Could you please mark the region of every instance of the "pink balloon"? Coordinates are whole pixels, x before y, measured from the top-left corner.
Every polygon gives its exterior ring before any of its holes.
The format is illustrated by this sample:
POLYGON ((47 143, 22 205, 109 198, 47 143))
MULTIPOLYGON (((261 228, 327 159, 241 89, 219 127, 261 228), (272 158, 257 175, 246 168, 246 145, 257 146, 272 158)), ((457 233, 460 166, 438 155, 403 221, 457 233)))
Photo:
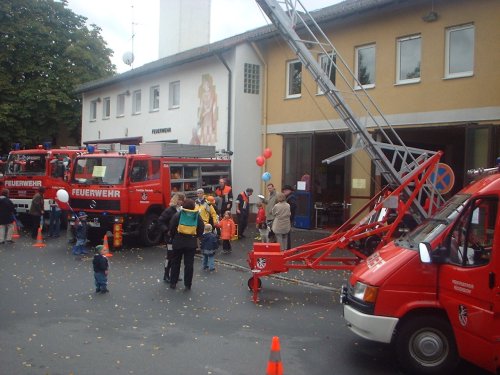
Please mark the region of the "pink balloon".
POLYGON ((259 167, 260 166, 264 165, 265 161, 265 158, 262 156, 258 156, 256 159, 256 163, 259 167))
POLYGON ((272 150, 270 148, 266 148, 263 153, 264 158, 268 159, 269 158, 272 156, 272 150))

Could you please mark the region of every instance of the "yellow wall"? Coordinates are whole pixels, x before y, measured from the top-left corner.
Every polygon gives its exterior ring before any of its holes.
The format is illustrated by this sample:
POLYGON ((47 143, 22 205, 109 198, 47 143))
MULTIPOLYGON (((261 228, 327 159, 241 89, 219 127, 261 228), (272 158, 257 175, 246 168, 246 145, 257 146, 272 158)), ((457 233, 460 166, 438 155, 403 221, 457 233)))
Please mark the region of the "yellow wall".
POLYGON ((265 195, 267 195, 267 191, 266 186, 269 183, 273 183, 275 187, 278 191, 281 191, 282 172, 283 154, 282 150, 283 148, 283 140, 281 136, 275 135, 269 135, 267 138, 267 148, 271 149, 272 154, 271 158, 267 159, 265 163, 261 168, 262 174, 267 171, 271 174, 271 180, 267 182, 261 181, 261 192, 265 195))
MULTIPOLYGON (((336 26, 327 30, 328 35, 350 68, 354 69, 354 47, 372 43, 376 43, 376 88, 367 90, 385 115, 495 106, 500 105, 500 95, 498 87, 500 83, 500 70, 497 65, 500 60, 500 29, 499 25, 500 1, 488 0, 465 0, 463 1, 442 1, 435 3, 435 11, 440 15, 437 21, 428 23, 423 21, 421 17, 430 11, 430 2, 421 2, 416 6, 412 6, 402 10, 374 14, 373 16, 347 20, 343 23, 337 21, 336 26), (474 75, 468 78, 444 79, 445 49, 445 31, 447 27, 456 26, 473 22, 475 26, 475 48, 474 75), (422 37, 422 51, 421 82, 415 84, 395 85, 396 77, 396 38, 420 33, 422 37)), ((316 95, 316 85, 303 67, 303 76, 302 97, 297 99, 285 99, 286 61, 297 59, 279 35, 262 46, 268 65, 268 114, 267 119, 269 125, 336 118, 325 98, 316 95)), ((344 91, 346 87, 338 83, 340 91, 344 91)), ((349 101, 348 95, 344 95, 345 100, 349 101)), ((341 81, 337 75, 337 82, 341 81)))
MULTIPOLYGON (((500 0, 442 0, 434 3, 434 9, 438 14, 438 21, 424 22, 421 18, 431 10, 431 1, 408 1, 398 5, 399 9, 378 9, 371 13, 334 21, 332 26, 322 27, 350 69, 354 71, 355 47, 376 43, 376 69, 375 88, 367 90, 384 115, 405 115, 409 118, 418 118, 418 114, 500 106, 500 70, 498 66, 500 59, 500 0), (472 23, 475 27, 474 75, 470 77, 445 79, 445 48, 447 28, 472 23), (396 70, 397 38, 421 34, 421 82, 396 86, 396 70)), ((304 123, 339 118, 324 96, 317 95, 317 86, 304 66, 302 76, 302 94, 300 98, 286 99, 286 62, 297 59, 280 35, 268 40, 259 42, 258 46, 267 65, 266 86, 266 114, 264 121, 268 131, 267 141, 274 153, 266 168, 273 176, 272 180, 278 189, 281 180, 282 158, 281 154, 282 136, 268 133, 278 133, 276 125, 286 126, 286 132, 304 131, 304 123)), ((371 164, 369 157, 361 151, 352 159, 351 176, 351 189, 346 192, 346 196, 370 196, 371 177, 369 173, 371 164), (366 188, 359 189, 352 187, 353 179, 366 180, 366 188)), ((349 90, 337 73, 337 86, 349 106, 357 107, 350 98, 349 90)), ((354 213, 366 203, 367 199, 353 197, 350 212, 354 213)), ((500 119, 486 121, 486 124, 500 124, 500 119)), ((403 125, 411 126, 410 122, 403 125)))

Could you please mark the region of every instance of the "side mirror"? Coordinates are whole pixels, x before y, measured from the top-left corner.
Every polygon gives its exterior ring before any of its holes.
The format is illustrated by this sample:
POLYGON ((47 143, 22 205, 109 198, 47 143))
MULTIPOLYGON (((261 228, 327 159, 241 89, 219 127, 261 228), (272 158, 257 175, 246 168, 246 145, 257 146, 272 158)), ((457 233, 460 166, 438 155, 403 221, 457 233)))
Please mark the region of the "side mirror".
POLYGON ((427 264, 431 263, 431 249, 432 251, 430 244, 425 242, 421 242, 418 246, 420 259, 421 262, 427 264))

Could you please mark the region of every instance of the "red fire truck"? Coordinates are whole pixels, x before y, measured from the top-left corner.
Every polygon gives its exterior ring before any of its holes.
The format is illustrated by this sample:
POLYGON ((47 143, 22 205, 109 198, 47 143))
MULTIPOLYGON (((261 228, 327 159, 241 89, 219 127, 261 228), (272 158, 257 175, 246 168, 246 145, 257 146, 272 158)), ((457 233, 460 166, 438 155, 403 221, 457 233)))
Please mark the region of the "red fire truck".
POLYGON ((69 178, 70 170, 76 157, 84 152, 82 149, 66 147, 63 148, 51 149, 50 145, 46 144, 35 149, 19 150, 14 150, 10 152, 5 165, 4 172, 4 186, 10 190, 10 197, 16 207, 17 213, 23 215, 28 213, 32 198, 41 186, 45 187, 44 202, 45 210, 49 213, 49 201, 55 199, 57 190, 62 189, 69 189, 69 178))
POLYGON ((410 233, 377 251, 354 269, 348 286, 343 287, 341 300, 344 304, 344 316, 353 332, 367 339, 387 343, 394 343, 400 361, 411 373, 438 374, 452 373, 460 357, 492 372, 498 372, 500 365, 500 236, 499 202, 500 198, 500 168, 492 168, 489 172, 493 174, 471 184, 454 196, 434 215, 410 233))
POLYGON ((157 228, 157 220, 162 211, 169 203, 172 193, 183 192, 188 196, 195 196, 197 188, 202 188, 208 193, 214 191, 219 179, 230 177, 230 160, 216 158, 214 146, 198 146, 167 143, 140 144, 140 154, 133 150, 95 154, 89 153, 76 158, 71 180, 70 199, 71 206, 75 212, 82 210, 88 214, 89 236, 96 238, 97 234, 111 233, 114 237, 113 242, 114 247, 121 247, 121 235, 138 234, 142 243, 148 247, 159 243, 161 235, 157 228))

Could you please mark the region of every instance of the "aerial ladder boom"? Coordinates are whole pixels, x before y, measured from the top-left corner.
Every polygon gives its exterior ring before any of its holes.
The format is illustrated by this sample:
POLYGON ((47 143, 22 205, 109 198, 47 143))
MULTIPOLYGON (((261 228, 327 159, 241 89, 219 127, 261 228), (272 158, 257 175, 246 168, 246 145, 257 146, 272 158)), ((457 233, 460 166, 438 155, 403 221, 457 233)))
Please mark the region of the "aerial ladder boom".
MULTIPOLYGON (((355 137, 353 148, 338 157, 334 156, 323 161, 327 163, 333 162, 339 158, 362 148, 369 154, 378 171, 385 179, 390 187, 396 187, 402 185, 404 180, 411 177, 413 172, 420 166, 422 162, 433 156, 436 152, 414 148, 410 148, 406 146, 358 80, 356 76, 344 61, 334 46, 311 15, 304 7, 299 0, 255 0, 273 23, 307 70, 308 70, 340 118, 355 137), (329 78, 328 69, 335 69, 342 82, 347 88, 348 94, 354 99, 354 103, 357 113, 346 103, 339 90, 329 78), (328 57, 329 61, 325 70, 311 53, 312 48, 328 57), (382 139, 376 142, 368 130, 368 126, 379 131, 382 139)), ((440 205, 443 200, 431 181, 427 181, 418 194, 431 198, 432 204, 440 205)), ((422 206, 422 199, 415 199, 411 208, 414 218, 418 222, 427 217, 434 207, 426 211, 422 206)), ((412 189, 408 186, 402 193, 408 198, 412 193, 412 189)))
POLYGON ((354 136, 353 145, 350 150, 324 160, 323 163, 330 163, 361 149, 365 150, 387 184, 370 202, 328 237, 314 242, 283 251, 275 244, 254 244, 254 249, 248 255, 248 262, 253 274, 247 285, 253 292, 253 299, 257 302, 257 295, 261 285, 260 277, 276 273, 286 272, 290 269, 324 269, 351 270, 361 261, 395 237, 398 230, 409 227, 408 222, 419 224, 445 201, 435 186, 438 164, 442 153, 406 146, 374 102, 310 13, 304 7, 299 0, 255 0, 273 23, 304 66, 310 73, 342 121, 354 136), (322 67, 310 51, 313 50, 328 57, 328 63, 322 67), (335 69, 336 76, 340 77, 340 85, 335 85, 330 78, 330 69, 335 69), (345 85, 348 97, 353 99, 349 106, 341 93, 340 87, 344 90, 345 85), (376 130, 377 140, 374 139, 369 129, 376 130), (339 257, 331 255, 338 250, 342 251, 339 257), (345 256, 346 250, 354 256, 345 256), (368 215, 360 216, 368 210, 368 215))

